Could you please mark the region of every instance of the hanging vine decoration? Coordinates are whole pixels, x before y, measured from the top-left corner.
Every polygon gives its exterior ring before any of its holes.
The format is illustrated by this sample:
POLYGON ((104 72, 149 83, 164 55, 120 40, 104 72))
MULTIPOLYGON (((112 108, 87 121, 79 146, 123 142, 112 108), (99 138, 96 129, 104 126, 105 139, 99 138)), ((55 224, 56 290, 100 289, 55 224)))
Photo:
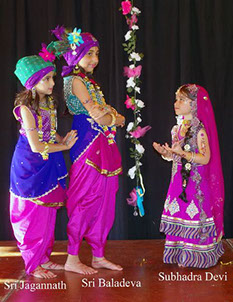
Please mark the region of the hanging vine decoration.
POLYGON ((133 1, 127 0, 129 1, 122 1, 120 10, 122 10, 122 14, 125 16, 128 27, 128 31, 125 35, 125 42, 123 43, 124 51, 128 54, 129 66, 124 66, 124 75, 128 78, 126 83, 127 95, 125 103, 127 108, 133 110, 133 121, 128 123, 126 131, 127 131, 126 138, 128 138, 134 146, 130 148, 130 157, 135 160, 135 165, 128 170, 128 176, 132 179, 136 179, 136 186, 130 193, 130 198, 127 198, 128 204, 134 207, 134 211, 133 215, 137 216, 139 211, 140 217, 144 216, 144 212, 143 201, 145 192, 145 188, 143 183, 143 179, 140 167, 142 166, 141 159, 145 151, 145 150, 139 140, 140 137, 144 136, 147 131, 152 128, 149 126, 142 127, 138 125, 142 122, 141 110, 145 107, 144 102, 136 97, 140 92, 140 87, 141 82, 140 78, 141 74, 142 66, 137 64, 143 59, 143 53, 136 53, 137 32, 140 28, 137 24, 139 16, 141 12, 138 8, 133 5, 133 1))

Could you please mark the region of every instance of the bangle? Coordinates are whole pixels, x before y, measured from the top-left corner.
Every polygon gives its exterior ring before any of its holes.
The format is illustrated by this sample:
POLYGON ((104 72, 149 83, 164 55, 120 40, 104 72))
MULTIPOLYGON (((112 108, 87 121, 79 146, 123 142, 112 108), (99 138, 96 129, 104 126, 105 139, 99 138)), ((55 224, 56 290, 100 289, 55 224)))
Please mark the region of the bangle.
POLYGON ((196 153, 194 152, 192 152, 192 158, 190 162, 193 163, 194 163, 195 157, 196 157, 196 153))
POLYGON ((107 126, 111 127, 115 125, 116 121, 116 116, 112 113, 110 113, 110 114, 112 118, 111 124, 107 126))
POLYGON ((116 109, 112 107, 111 106, 111 110, 112 110, 114 115, 117 117, 119 115, 116 109))
POLYGON ((181 157, 184 157, 189 163, 192 157, 192 153, 190 152, 186 152, 188 153, 183 153, 185 154, 181 157))
POLYGON ((44 160, 48 160, 49 156, 48 152, 49 148, 48 144, 49 143, 45 142, 44 143, 45 146, 43 151, 41 152, 40 153, 43 159, 44 160))
POLYGON ((193 152, 191 152, 191 156, 189 160, 188 161, 188 162, 193 163, 195 158, 195 153, 193 152))
POLYGON ((37 129, 35 128, 26 128, 23 130, 28 131, 33 131, 37 129))

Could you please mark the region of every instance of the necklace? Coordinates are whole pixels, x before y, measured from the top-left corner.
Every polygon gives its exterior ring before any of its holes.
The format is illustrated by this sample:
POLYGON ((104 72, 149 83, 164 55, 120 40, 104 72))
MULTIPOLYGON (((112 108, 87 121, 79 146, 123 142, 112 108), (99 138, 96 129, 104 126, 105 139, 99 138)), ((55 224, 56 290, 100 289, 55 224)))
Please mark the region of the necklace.
POLYGON ((191 122, 190 120, 183 120, 181 126, 180 130, 180 134, 183 138, 185 136, 190 126, 191 122))
POLYGON ((42 100, 44 101, 40 101, 39 104, 39 108, 48 108, 48 104, 46 100, 42 100))
POLYGON ((45 102, 41 103, 40 104, 40 109, 39 107, 40 115, 38 115, 38 129, 39 141, 43 141, 43 122, 42 120, 43 110, 49 111, 50 121, 50 138, 48 142, 49 143, 54 143, 56 139, 57 117, 56 119, 56 110, 54 106, 53 98, 50 95, 48 98, 48 105, 46 101, 46 105, 45 106, 45 102))
MULTIPOLYGON (((92 100, 94 104, 98 104, 103 106, 105 107, 107 106, 103 93, 100 88, 98 84, 92 79, 89 79, 85 74, 81 73, 80 73, 77 75, 83 78, 85 82, 89 83, 89 90, 91 97, 92 100), (97 95, 99 95, 99 98, 97 98, 97 95)), ((114 139, 116 134, 116 126, 109 127, 106 125, 99 125, 103 130, 106 137, 107 137, 109 145, 114 143, 114 139)))

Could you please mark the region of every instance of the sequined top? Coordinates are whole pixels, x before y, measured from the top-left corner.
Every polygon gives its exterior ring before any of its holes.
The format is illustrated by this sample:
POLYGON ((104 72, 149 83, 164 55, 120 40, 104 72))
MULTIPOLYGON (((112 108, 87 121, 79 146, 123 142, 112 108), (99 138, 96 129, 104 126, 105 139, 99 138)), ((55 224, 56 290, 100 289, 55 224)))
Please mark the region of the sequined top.
POLYGON ((92 99, 93 93, 98 104, 104 104, 103 98, 103 94, 101 90, 96 90, 90 80, 88 79, 83 78, 79 76, 69 76, 64 78, 64 95, 66 103, 67 106, 70 114, 73 115, 85 114, 89 116, 90 116, 88 112, 81 102, 78 97, 73 94, 72 93, 72 87, 73 79, 76 78, 80 79, 84 84, 87 88, 88 92, 92 99))
MULTIPOLYGON (((36 126, 36 130, 38 131, 39 135, 39 140, 42 141, 53 143, 55 140, 55 136, 56 130, 57 125, 51 125, 51 113, 49 109, 40 109, 41 114, 40 118, 36 113, 34 109, 29 109, 33 116, 35 120, 36 126), (54 131, 51 131, 51 128, 55 128, 54 131), (52 136, 54 137, 52 139, 51 135, 52 136)), ((21 115, 20 108, 20 106, 16 106, 18 107, 15 107, 13 112, 16 118, 20 123, 21 127, 19 131, 21 135, 27 137, 27 132, 33 129, 25 129, 21 115)), ((55 117, 55 124, 56 122, 56 116, 55 117)), ((55 113, 56 114, 56 110, 55 113)))

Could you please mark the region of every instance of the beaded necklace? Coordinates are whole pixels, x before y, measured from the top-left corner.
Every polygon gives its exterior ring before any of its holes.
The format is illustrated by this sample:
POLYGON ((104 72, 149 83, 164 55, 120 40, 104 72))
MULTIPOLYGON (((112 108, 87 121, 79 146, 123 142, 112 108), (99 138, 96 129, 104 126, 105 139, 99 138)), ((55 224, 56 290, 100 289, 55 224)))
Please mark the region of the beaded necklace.
MULTIPOLYGON (((92 79, 88 78, 85 74, 81 73, 78 73, 78 77, 79 76, 85 80, 83 81, 89 82, 89 90, 91 97, 92 100, 94 104, 99 104, 105 106, 107 106, 103 93, 100 88, 98 84, 92 79), (99 94, 101 99, 100 99, 99 103, 96 94, 97 92, 99 94)), ((109 127, 106 125, 100 125, 100 126, 103 130, 108 140, 108 144, 113 144, 116 133, 116 126, 109 127)))
POLYGON ((185 120, 185 118, 182 122, 180 129, 180 134, 182 137, 186 137, 185 136, 187 132, 190 127, 191 121, 189 120, 185 120))
POLYGON ((38 129, 39 141, 43 141, 43 128, 42 117, 42 113, 41 109, 48 111, 49 111, 50 119, 50 138, 48 142, 49 143, 54 143, 56 139, 56 133, 57 123, 56 110, 54 106, 53 98, 50 95, 48 98, 48 103, 49 101, 48 107, 46 106, 40 106, 39 111, 40 109, 40 115, 38 115, 38 129))

